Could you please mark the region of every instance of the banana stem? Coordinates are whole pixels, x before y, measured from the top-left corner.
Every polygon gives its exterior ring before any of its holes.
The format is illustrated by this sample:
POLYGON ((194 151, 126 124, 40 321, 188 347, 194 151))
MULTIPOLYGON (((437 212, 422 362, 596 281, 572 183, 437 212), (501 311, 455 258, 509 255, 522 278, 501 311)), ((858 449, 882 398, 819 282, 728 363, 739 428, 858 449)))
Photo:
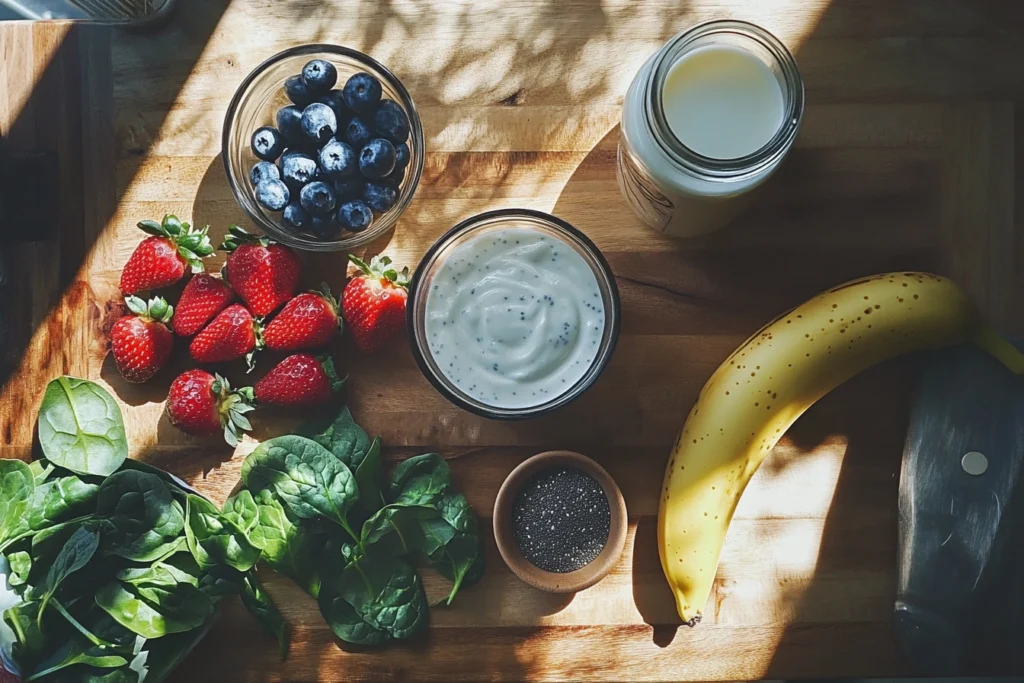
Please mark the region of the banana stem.
POLYGON ((983 325, 973 341, 977 346, 991 355, 1013 373, 1017 375, 1024 375, 1024 355, 1012 344, 987 325, 983 325))

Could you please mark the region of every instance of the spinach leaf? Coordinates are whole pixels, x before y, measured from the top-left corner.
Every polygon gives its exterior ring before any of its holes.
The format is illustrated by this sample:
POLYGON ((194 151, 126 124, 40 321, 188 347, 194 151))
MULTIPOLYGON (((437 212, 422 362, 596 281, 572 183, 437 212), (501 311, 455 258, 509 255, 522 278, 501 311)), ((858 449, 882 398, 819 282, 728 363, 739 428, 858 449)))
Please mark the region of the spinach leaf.
POLYGON ((321 516, 339 525, 355 538, 345 516, 359 495, 355 481, 350 469, 317 442, 299 436, 283 436, 264 442, 247 457, 242 467, 242 479, 253 490, 272 487, 292 512, 302 519, 314 519, 321 516))
POLYGON ((398 556, 410 554, 422 548, 424 541, 420 524, 421 520, 440 517, 437 510, 428 506, 412 506, 390 505, 380 510, 364 523, 361 530, 360 545, 366 553, 383 554, 398 556))
POLYGON ((22 666, 29 668, 43 653, 47 644, 45 635, 39 624, 39 616, 42 612, 41 603, 37 600, 16 604, 4 611, 3 616, 4 621, 13 631, 15 640, 12 646, 12 653, 15 660, 22 666))
POLYGON ((87 616, 92 616, 94 623, 91 628, 87 627, 66 609, 57 598, 52 598, 51 603, 56 611, 83 637, 94 646, 108 648, 114 648, 119 644, 123 645, 134 640, 135 636, 115 623, 109 616, 93 604, 87 616), (102 615, 97 620, 96 615, 102 615))
POLYGON ((45 528, 35 533, 31 538, 31 556, 34 564, 45 565, 50 564, 74 532, 83 527, 95 530, 102 528, 101 521, 91 514, 45 528))
POLYGON ((93 505, 99 490, 99 486, 84 482, 75 475, 64 477, 48 481, 36 487, 29 506, 28 519, 29 528, 34 531, 42 530, 47 527, 87 513, 93 505))
POLYGON ((457 532, 455 528, 439 516, 435 516, 419 520, 420 524, 420 532, 422 535, 422 545, 421 549, 424 555, 430 556, 449 543, 457 532))
POLYGON ((188 546, 200 568, 207 569, 220 565, 226 565, 241 572, 247 571, 253 568, 260 558, 260 550, 253 546, 242 532, 233 524, 209 501, 197 495, 189 494, 187 499, 185 532, 188 546))
POLYGON ((268 565, 290 577, 306 590, 315 596, 318 591, 316 586, 319 582, 316 576, 313 558, 314 538, 302 525, 301 520, 295 516, 281 502, 271 488, 258 491, 255 497, 258 513, 257 523, 249 534, 249 538, 253 545, 262 550, 262 558, 268 565))
POLYGON ((169 634, 187 631, 200 627, 212 615, 214 607, 209 598, 195 587, 187 584, 181 584, 172 588, 152 586, 138 587, 130 586, 118 581, 113 581, 100 588, 95 597, 96 603, 122 626, 147 639, 158 638, 169 634))
POLYGON ((479 535, 456 533, 449 542, 428 556, 429 563, 440 573, 454 583, 446 603, 450 605, 456 594, 463 585, 467 586, 478 581, 482 578, 484 570, 483 554, 479 535))
POLYGON ((10 574, 8 578, 8 582, 11 587, 17 587, 25 585, 28 581, 32 566, 32 562, 30 554, 25 551, 18 551, 7 556, 10 567, 10 574))
POLYGON ((371 441, 367 433, 354 422, 348 407, 344 405, 333 420, 327 423, 320 421, 315 421, 300 428, 299 434, 315 441, 332 453, 353 472, 357 470, 368 453, 371 446, 371 441))
POLYGON ((450 470, 448 464, 437 454, 429 453, 410 458, 400 463, 393 473, 389 493, 391 502, 404 505, 435 505, 450 485, 450 470))
POLYGON ((345 599, 339 594, 334 581, 329 584, 325 582, 322 586, 318 598, 318 604, 322 616, 335 635, 342 640, 350 643, 364 645, 377 645, 387 640, 388 634, 367 623, 345 599))
POLYGON ((437 504, 443 524, 448 530, 436 522, 421 522, 425 538, 424 551, 430 564, 440 573, 454 583, 446 602, 450 604, 461 587, 471 585, 482 577, 484 569, 482 548, 478 521, 463 493, 448 492, 443 495, 437 504))
POLYGON ((36 486, 39 486, 46 481, 54 470, 54 466, 43 459, 36 459, 29 464, 36 486))
POLYGON ((379 438, 375 438, 357 468, 353 470, 358 488, 359 496, 357 508, 365 520, 385 504, 382 492, 386 484, 381 455, 381 443, 379 438))
POLYGON ((342 572, 339 582, 339 593, 354 609, 357 614, 372 627, 386 633, 396 639, 405 639, 426 627, 428 618, 428 604, 418 575, 409 564, 397 558, 385 557, 362 557, 353 562, 342 572))
POLYGON ((52 683, 139 683, 139 673, 127 666, 114 669, 102 669, 91 666, 77 666, 60 673, 52 683))
POLYGON ((227 520, 233 524, 246 536, 250 534, 258 522, 258 509, 252 494, 248 489, 242 489, 226 501, 223 507, 222 513, 227 520))
POLYGON ((467 500, 462 492, 453 492, 449 491, 443 495, 437 504, 437 508, 444 520, 461 533, 475 534, 479 533, 478 521, 467 500))
POLYGON ((83 526, 77 529, 67 541, 49 569, 45 579, 39 589, 40 594, 39 621, 41 628, 42 616, 48 603, 62 583, 68 576, 86 566, 95 554, 100 542, 100 534, 96 531, 83 526))
POLYGON ((244 575, 240 572, 227 566, 215 566, 201 575, 198 586, 200 591, 215 602, 225 595, 235 595, 241 592, 244 575))
POLYGON ((143 461, 129 458, 122 465, 121 470, 131 470, 154 475, 160 478, 170 490, 175 497, 184 500, 186 494, 192 491, 182 487, 184 482, 167 472, 143 461))
POLYGON ((35 488, 35 480, 29 465, 19 460, 7 459, 0 459, 0 549, 5 548, 5 543, 13 541, 27 531, 26 512, 35 488))
POLYGON ((62 376, 50 382, 46 390, 38 418, 38 428, 40 443, 46 459, 54 464, 80 474, 108 476, 116 472, 129 454, 121 412, 117 404, 107 391, 93 382, 66 376, 62 376))
POLYGON ((151 562, 167 554, 173 547, 184 528, 184 519, 179 505, 172 497, 167 485, 157 476, 134 470, 124 470, 110 476, 101 484, 97 502, 97 514, 109 519, 109 528, 105 529, 105 548, 107 552, 133 561, 151 562))
POLYGON ((62 643, 38 664, 32 674, 23 680, 27 683, 37 680, 76 665, 86 665, 98 668, 114 668, 127 666, 133 654, 131 645, 113 648, 96 646, 81 638, 73 638, 62 643))
POLYGON ((251 571, 245 574, 243 581, 243 589, 241 593, 242 602, 257 621, 267 632, 276 637, 279 647, 279 655, 282 660, 286 659, 289 646, 289 628, 274 604, 263 588, 255 572, 251 571))
POLYGON ((191 553, 177 553, 169 558, 146 567, 121 569, 115 577, 126 584, 137 586, 152 585, 170 587, 180 584, 186 584, 198 587, 202 572, 191 553))

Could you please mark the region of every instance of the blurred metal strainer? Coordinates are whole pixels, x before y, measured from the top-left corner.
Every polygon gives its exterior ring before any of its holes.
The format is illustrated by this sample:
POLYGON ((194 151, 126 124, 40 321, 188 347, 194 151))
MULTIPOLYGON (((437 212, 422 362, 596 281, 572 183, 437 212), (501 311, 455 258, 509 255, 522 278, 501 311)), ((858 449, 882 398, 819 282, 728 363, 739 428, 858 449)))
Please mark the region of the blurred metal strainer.
POLYGON ((5 6, 26 19, 67 19, 88 20, 134 27, 150 26, 163 20, 171 11, 175 0, 0 0, 0 4, 5 6))

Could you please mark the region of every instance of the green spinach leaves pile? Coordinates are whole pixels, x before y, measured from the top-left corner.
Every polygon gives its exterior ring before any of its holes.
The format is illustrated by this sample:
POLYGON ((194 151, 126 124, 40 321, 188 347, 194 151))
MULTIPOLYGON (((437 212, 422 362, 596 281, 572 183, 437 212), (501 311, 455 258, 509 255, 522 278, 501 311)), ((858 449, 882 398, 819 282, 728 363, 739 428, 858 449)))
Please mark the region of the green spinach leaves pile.
POLYGON ((30 464, 17 460, 0 460, 0 552, 9 566, 7 583, 23 601, 2 613, 3 628, 13 635, 12 655, 25 682, 66 683, 156 683, 163 679, 205 632, 223 596, 237 593, 263 625, 278 637, 283 654, 287 646, 287 627, 260 586, 253 570, 262 553, 247 537, 252 519, 230 509, 221 511, 162 471, 127 458, 128 448, 121 412, 112 397, 95 383, 63 376, 49 383, 39 415, 39 438, 43 456, 30 464))
POLYGON ((423 560, 452 582, 448 604, 462 587, 479 580, 483 573, 483 557, 478 522, 463 494, 453 488, 447 463, 438 454, 425 454, 402 461, 388 480, 383 469, 380 439, 370 439, 344 407, 331 423, 307 425, 300 435, 281 436, 265 442, 246 458, 241 474, 245 487, 225 503, 223 515, 258 550, 263 561, 294 581, 317 599, 322 615, 338 637, 353 644, 376 645, 391 639, 406 639, 425 628, 428 620, 428 603, 414 563, 423 560))

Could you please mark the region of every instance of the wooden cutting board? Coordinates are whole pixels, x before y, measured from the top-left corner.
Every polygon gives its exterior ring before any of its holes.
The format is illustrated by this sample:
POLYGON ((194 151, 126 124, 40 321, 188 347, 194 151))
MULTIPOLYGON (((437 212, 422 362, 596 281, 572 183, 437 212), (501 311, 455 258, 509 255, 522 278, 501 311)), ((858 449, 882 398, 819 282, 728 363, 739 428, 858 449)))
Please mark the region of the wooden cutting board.
MULTIPOLYGON (((553 212, 586 232, 604 252, 616 275, 623 306, 622 337, 608 371, 584 398, 549 418, 516 424, 486 421, 453 408, 424 381, 404 344, 365 358, 343 342, 335 354, 350 376, 347 397, 358 422, 385 440, 389 463, 419 452, 439 450, 485 523, 503 477, 526 456, 554 448, 574 449, 595 457, 620 482, 630 514, 630 535, 622 561, 604 582, 574 596, 551 596, 526 587, 507 570, 487 537, 488 574, 451 607, 433 609, 427 637, 376 651, 338 645, 309 598, 285 580, 268 576, 268 586, 295 630, 291 658, 283 664, 260 629, 234 604, 173 679, 182 682, 418 680, 682 680, 878 676, 904 674, 890 623, 895 586, 897 477, 910 397, 918 371, 913 357, 887 363, 838 388, 798 422, 756 475, 736 512, 704 623, 681 629, 659 567, 655 539, 656 495, 670 444, 703 383, 736 345, 773 315, 842 280, 889 269, 930 269, 957 277, 1002 331, 1024 333, 1016 164, 1023 148, 1014 135, 1024 92, 1024 63, 1019 58, 1024 6, 997 0, 729 0, 449 2, 182 1, 174 22, 156 36, 115 34, 112 45, 117 205, 80 269, 58 283, 65 305, 32 320, 51 357, 30 352, 0 398, 5 453, 28 455, 34 410, 45 382, 60 370, 85 374, 109 386, 122 402, 134 455, 177 473, 219 501, 236 485, 242 459, 258 441, 289 430, 295 418, 267 415, 237 452, 178 434, 161 414, 166 387, 184 360, 140 389, 123 384, 105 353, 101 331, 105 302, 115 296, 119 270, 139 238, 134 222, 172 212, 210 226, 216 238, 244 217, 229 192, 219 155, 222 117, 235 87, 260 61, 286 47, 315 40, 344 44, 374 55, 403 79, 420 109, 429 145, 425 171, 416 197, 394 234, 373 247, 413 266, 433 240, 457 221, 490 208, 522 206, 553 212), (624 91, 641 63, 671 35, 699 21, 727 17, 747 19, 769 28, 794 51, 807 83, 806 121, 791 157, 751 210, 736 224, 698 242, 678 243, 645 230, 632 216, 614 184, 617 125, 624 91)), ((306 284, 343 285, 341 254, 306 259, 306 284)), ((446 590, 440 578, 425 577, 431 598, 446 590)), ((1023 674, 994 660, 983 673, 1023 674)))

